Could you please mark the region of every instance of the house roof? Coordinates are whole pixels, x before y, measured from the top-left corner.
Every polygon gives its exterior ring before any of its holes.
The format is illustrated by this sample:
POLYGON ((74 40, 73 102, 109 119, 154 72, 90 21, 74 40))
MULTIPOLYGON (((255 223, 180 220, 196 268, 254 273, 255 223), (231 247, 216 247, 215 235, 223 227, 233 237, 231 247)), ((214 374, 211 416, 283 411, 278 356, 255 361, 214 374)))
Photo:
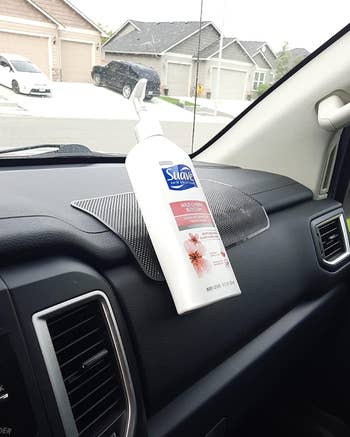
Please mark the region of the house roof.
POLYGON ((98 32, 103 33, 103 31, 85 15, 80 11, 68 0, 61 0, 61 8, 59 2, 51 3, 46 0, 25 0, 38 10, 49 19, 60 27, 64 27, 69 26, 70 22, 65 20, 67 14, 64 8, 70 8, 73 12, 80 19, 82 24, 86 23, 87 26, 95 28, 98 32))
POLYGON ((250 56, 254 56, 259 50, 262 46, 266 44, 266 42, 262 41, 240 41, 241 44, 246 50, 249 54, 250 56))
MULTIPOLYGON (((127 21, 138 28, 118 38, 118 32, 107 41, 103 46, 106 52, 135 53, 147 53, 158 54, 163 52, 185 39, 199 30, 201 24, 197 21, 179 22, 146 22, 131 20, 127 21)), ((211 22, 202 22, 202 28, 208 25, 211 22)))
POLYGON ((303 48, 296 48, 288 50, 288 51, 293 59, 299 59, 297 58, 303 59, 307 57, 310 53, 307 49, 303 48))

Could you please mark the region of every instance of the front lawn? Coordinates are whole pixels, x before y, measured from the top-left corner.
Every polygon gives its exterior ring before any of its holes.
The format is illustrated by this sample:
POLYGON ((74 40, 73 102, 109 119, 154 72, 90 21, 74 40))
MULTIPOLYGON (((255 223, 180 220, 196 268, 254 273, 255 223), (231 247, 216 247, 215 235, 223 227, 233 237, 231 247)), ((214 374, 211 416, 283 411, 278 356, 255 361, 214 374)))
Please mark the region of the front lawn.
POLYGON ((185 107, 192 107, 195 105, 191 102, 187 101, 183 101, 177 98, 172 97, 168 96, 160 96, 159 98, 167 102, 178 106, 182 106, 181 103, 184 104, 185 107))

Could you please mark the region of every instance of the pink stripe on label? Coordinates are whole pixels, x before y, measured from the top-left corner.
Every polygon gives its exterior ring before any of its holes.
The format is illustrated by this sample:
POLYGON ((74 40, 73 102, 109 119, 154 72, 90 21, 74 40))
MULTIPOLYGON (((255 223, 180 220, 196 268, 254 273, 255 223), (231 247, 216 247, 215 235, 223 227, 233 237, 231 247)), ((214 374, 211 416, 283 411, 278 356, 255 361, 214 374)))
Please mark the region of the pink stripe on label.
POLYGON ((206 202, 200 201, 182 201, 180 202, 174 202, 170 204, 172 210, 177 224, 180 230, 206 226, 210 227, 214 225, 206 202))
POLYGON ((209 210, 207 205, 206 202, 200 201, 183 201, 179 202, 174 202, 169 205, 171 206, 174 216, 182 215, 192 213, 209 213, 209 210))

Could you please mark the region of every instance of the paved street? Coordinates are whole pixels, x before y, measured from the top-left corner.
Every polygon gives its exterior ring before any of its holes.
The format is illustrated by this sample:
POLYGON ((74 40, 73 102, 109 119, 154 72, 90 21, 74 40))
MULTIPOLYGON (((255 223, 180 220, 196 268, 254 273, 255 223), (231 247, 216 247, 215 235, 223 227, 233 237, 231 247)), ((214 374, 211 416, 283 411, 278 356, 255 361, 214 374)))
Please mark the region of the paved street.
MULTIPOLYGON (((89 83, 71 83, 55 82, 53 86, 52 96, 31 96, 20 94, 16 94, 10 89, 0 85, 0 96, 11 102, 17 103, 19 107, 24 109, 30 115, 44 117, 60 117, 118 119, 136 119, 136 114, 131 102, 123 97, 118 93, 112 90, 102 87, 101 88, 89 83)), ((152 112, 161 120, 168 120, 191 121, 193 117, 192 113, 174 105, 155 98, 150 102, 145 103, 151 113, 152 112)))
MULTIPOLYGON (((135 143, 134 127, 137 120, 137 116, 132 103, 114 91, 104 88, 100 88, 88 83, 54 83, 52 97, 19 95, 0 85, 0 147, 11 147, 32 144, 83 143, 95 150, 122 153, 127 153, 135 143)), ((192 134, 193 112, 187 110, 158 98, 154 98, 151 102, 145 103, 149 111, 160 121, 166 136, 189 152, 192 150, 192 134)), ((204 110, 202 115, 198 114, 196 118, 196 129, 194 150, 203 145, 218 132, 232 119, 232 115, 207 115, 204 110)), ((202 105, 211 103, 203 100, 202 105)))

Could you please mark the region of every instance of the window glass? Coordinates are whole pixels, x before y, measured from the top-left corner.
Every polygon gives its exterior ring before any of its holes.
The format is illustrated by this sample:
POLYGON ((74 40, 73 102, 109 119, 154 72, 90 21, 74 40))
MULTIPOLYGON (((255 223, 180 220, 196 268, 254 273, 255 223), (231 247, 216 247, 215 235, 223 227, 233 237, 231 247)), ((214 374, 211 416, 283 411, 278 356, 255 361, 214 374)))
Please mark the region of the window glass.
POLYGON ((25 61, 19 60, 11 60, 12 65, 14 66, 15 70, 19 72, 32 73, 39 73, 40 71, 33 63, 25 61))
POLYGON ((1 125, 0 150, 23 145, 49 143, 82 144, 97 152, 125 154, 135 145, 134 125, 137 118, 130 96, 138 78, 147 78, 144 106, 151 116, 159 120, 166 135, 189 153, 198 150, 290 71, 349 22, 350 12, 350 0, 334 0, 331 8, 329 3, 317 0, 301 1, 264 0, 263 8, 258 1, 206 0, 166 2, 158 0, 141 1, 89 0, 51 1, 37 0, 24 9, 17 0, 9 10, 5 2, 0 2, 0 55, 11 59, 16 71, 6 75, 3 68, 0 72, 0 116, 5 125, 1 125), (33 17, 43 13, 35 11, 37 4, 50 22, 39 26, 37 32, 33 30, 33 17), (25 116, 26 120, 21 129, 12 129, 11 120, 25 116), (21 32, 17 29, 21 20, 21 32), (38 100, 38 95, 46 97, 38 100))
POLYGON ((258 90, 260 86, 264 85, 265 81, 266 73, 264 72, 255 72, 253 86, 253 90, 257 91, 258 90))

